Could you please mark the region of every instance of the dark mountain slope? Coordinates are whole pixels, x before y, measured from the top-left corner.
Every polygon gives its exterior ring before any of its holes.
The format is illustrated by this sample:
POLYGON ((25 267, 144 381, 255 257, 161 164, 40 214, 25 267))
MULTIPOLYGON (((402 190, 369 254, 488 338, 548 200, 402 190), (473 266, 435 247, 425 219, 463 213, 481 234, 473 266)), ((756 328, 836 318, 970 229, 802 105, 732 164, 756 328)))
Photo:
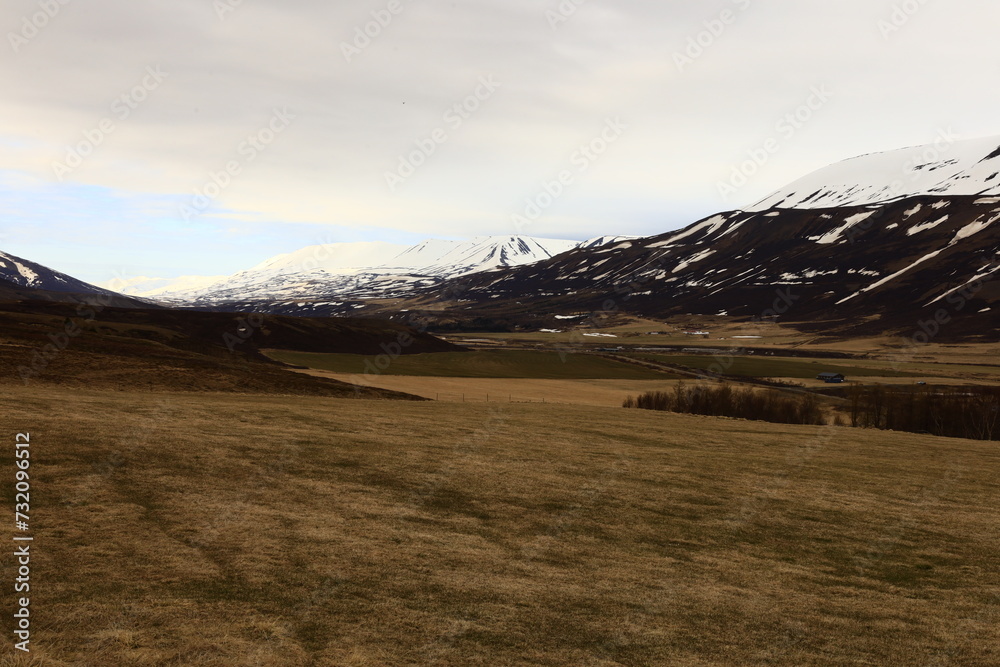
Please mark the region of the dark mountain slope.
POLYGON ((618 309, 645 316, 664 316, 681 313, 721 314, 750 318, 781 316, 785 321, 825 323, 844 331, 906 331, 935 314, 948 321, 940 335, 989 335, 996 331, 1000 292, 1000 198, 934 196, 913 198, 883 205, 826 209, 778 209, 756 212, 736 211, 717 215, 675 232, 592 250, 575 250, 534 265, 468 277, 448 287, 476 305, 462 307, 472 315, 517 311, 558 313, 618 309))
POLYGON ((0 252, 0 302, 27 301, 53 301, 78 304, 84 303, 105 307, 120 307, 157 308, 155 304, 129 297, 95 286, 31 261, 5 253, 0 252))

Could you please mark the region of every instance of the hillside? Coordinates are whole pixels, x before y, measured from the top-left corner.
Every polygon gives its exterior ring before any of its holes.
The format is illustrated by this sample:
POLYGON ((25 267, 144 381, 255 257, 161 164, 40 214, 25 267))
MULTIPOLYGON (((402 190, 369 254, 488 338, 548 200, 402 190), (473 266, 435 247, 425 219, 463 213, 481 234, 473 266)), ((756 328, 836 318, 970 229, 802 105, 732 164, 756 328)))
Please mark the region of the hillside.
POLYGON ((36 289, 54 292, 110 294, 110 291, 89 284, 62 273, 28 260, 8 254, 0 252, 0 280, 4 283, 18 287, 36 289))
POLYGON ((453 345, 396 323, 366 320, 304 319, 190 311, 105 308, 98 312, 87 307, 41 302, 0 305, 0 381, 7 385, 39 384, 141 390, 227 391, 257 393, 296 393, 338 396, 359 394, 374 397, 406 397, 399 393, 356 388, 340 382, 305 377, 280 367, 258 351, 262 348, 317 352, 348 352, 358 354, 408 354, 461 349, 453 345))

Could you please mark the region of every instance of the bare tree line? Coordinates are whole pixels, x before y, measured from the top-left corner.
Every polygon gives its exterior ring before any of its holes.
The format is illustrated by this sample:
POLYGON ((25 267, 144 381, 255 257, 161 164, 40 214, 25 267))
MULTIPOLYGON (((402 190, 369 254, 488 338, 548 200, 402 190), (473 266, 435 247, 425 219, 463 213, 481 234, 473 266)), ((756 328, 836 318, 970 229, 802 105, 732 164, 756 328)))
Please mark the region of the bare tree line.
MULTIPOLYGON (((922 433, 940 436, 992 441, 1000 438, 1000 387, 964 387, 958 388, 855 385, 849 390, 846 404, 834 415, 833 424, 853 427, 922 433)), ((647 392, 636 397, 628 396, 622 407, 630 408, 724 417, 791 424, 826 424, 827 420, 819 398, 811 392, 792 395, 750 388, 735 388, 725 383, 717 385, 685 385, 682 381, 671 391, 647 392)))
POLYGON ((849 404, 846 410, 851 425, 857 427, 924 433, 941 436, 983 440, 996 440, 1000 434, 997 427, 1000 416, 1000 387, 975 387, 945 388, 925 386, 912 387, 854 386, 848 393, 849 404))
POLYGON ((792 424, 824 424, 825 420, 819 400, 816 395, 809 393, 793 396, 747 388, 735 388, 725 383, 713 386, 699 385, 686 385, 682 382, 677 385, 673 391, 658 391, 645 393, 635 398, 630 396, 623 402, 623 407, 745 419, 792 424))

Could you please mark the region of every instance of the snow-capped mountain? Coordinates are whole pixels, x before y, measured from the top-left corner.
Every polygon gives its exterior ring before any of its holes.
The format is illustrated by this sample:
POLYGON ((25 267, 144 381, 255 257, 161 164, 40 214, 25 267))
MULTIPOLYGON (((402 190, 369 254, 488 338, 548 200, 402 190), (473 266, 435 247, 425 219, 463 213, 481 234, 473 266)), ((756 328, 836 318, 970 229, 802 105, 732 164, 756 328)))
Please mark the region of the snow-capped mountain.
POLYGON ((271 258, 245 271, 189 288, 168 285, 157 290, 156 297, 164 301, 192 303, 197 305, 248 304, 257 301, 294 301, 313 312, 344 312, 346 300, 399 297, 450 279, 481 272, 525 265, 544 260, 576 247, 579 242, 518 236, 474 237, 468 241, 430 240, 411 246, 380 242, 340 243, 312 246, 271 258))
POLYGON ((1000 137, 957 140, 948 133, 942 133, 934 144, 865 155, 839 162, 812 173, 767 197, 745 210, 764 211, 774 208, 828 208, 886 203, 921 195, 968 196, 1000 195, 1000 137))
POLYGON ((495 237, 476 237, 467 242, 445 241, 426 241, 406 250, 392 261, 411 271, 418 271, 422 274, 443 277, 456 277, 473 273, 534 263, 572 249, 578 245, 576 241, 543 239, 521 236, 495 237))
POLYGON ((822 170, 782 190, 750 210, 719 213, 675 232, 576 250, 529 266, 470 277, 465 281, 462 310, 468 317, 485 317, 544 300, 546 313, 563 314, 606 310, 609 300, 617 310, 650 316, 690 313, 731 315, 765 319, 777 316, 824 330, 895 331, 904 336, 956 336, 1000 331, 1000 162, 1000 137, 955 145, 953 154, 939 162, 914 162, 923 181, 909 183, 908 196, 897 195, 890 166, 906 155, 931 155, 936 146, 865 156, 822 170))

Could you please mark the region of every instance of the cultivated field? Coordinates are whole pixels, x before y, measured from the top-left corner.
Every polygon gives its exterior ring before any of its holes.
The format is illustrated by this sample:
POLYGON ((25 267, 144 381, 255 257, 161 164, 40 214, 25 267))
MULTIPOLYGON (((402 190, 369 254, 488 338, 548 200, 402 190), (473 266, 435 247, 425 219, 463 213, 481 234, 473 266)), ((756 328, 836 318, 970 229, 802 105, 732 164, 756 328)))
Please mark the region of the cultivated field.
POLYGON ((367 370, 376 375, 400 375, 421 377, 506 378, 567 379, 625 379, 644 380, 672 378, 674 375, 588 354, 560 354, 556 351, 512 350, 479 350, 467 352, 440 353, 407 355, 390 360, 387 356, 382 359, 391 362, 379 367, 379 357, 350 354, 323 354, 267 349, 266 354, 272 358, 286 363, 339 373, 362 375, 367 370))
POLYGON ((569 354, 561 356, 557 351, 505 350, 475 350, 470 352, 409 355, 395 359, 383 370, 368 372, 376 368, 377 357, 345 354, 317 354, 270 350, 266 353, 274 359, 309 368, 300 372, 307 375, 409 394, 444 402, 537 402, 618 407, 629 394, 670 389, 676 385, 678 375, 587 354, 569 354))
POLYGON ((934 385, 1000 384, 1000 368, 925 362, 894 363, 890 361, 866 359, 835 360, 798 357, 667 354, 623 351, 605 357, 582 353, 560 355, 556 349, 479 349, 468 352, 407 355, 393 360, 378 357, 347 354, 323 354, 275 350, 265 351, 271 358, 300 367, 303 374, 449 402, 537 402, 618 407, 627 396, 673 389, 680 380, 692 381, 693 371, 684 375, 667 368, 651 368, 629 363, 629 359, 678 365, 697 371, 720 372, 733 377, 768 378, 812 388, 824 388, 830 386, 814 378, 821 372, 843 372, 851 381, 866 384, 911 385, 922 380, 934 385))
POLYGON ((569 380, 506 378, 427 377, 423 376, 388 375, 367 376, 360 380, 356 375, 316 370, 303 370, 305 374, 346 382, 362 382, 365 386, 410 394, 438 401, 453 402, 505 402, 524 403, 529 402, 620 407, 625 397, 650 391, 666 391, 674 388, 680 380, 573 379, 569 380))
POLYGON ((677 364, 700 370, 708 370, 721 367, 724 374, 752 377, 785 378, 790 379, 812 379, 822 372, 841 373, 848 377, 877 377, 896 378, 901 377, 916 378, 918 374, 886 368, 878 368, 855 365, 853 361, 831 360, 790 359, 773 357, 722 355, 717 356, 705 355, 683 355, 635 354, 637 358, 677 364))
MULTIPOLYGON (((35 552, 32 596, 34 665, 994 665, 1000 663, 1000 573, 996 568, 1000 456, 993 444, 829 427, 796 427, 594 407, 364 401, 333 398, 113 392, 32 387, 0 390, 7 433, 31 431, 35 552)), ((12 582, 11 558, 6 558, 2 576, 12 582)), ((4 484, 5 501, 12 508, 11 484, 4 484)), ((1 464, 13 470, 9 446, 1 464)))
MULTIPOLYGON (((916 373, 924 373, 924 364, 1000 364, 1000 344, 995 342, 981 343, 950 343, 934 340, 926 344, 914 342, 914 337, 920 330, 907 331, 898 336, 889 335, 847 338, 818 335, 802 330, 815 328, 815 323, 795 323, 747 322, 724 316, 679 316, 657 321, 626 316, 615 316, 612 322, 596 327, 587 319, 566 321, 559 325, 560 333, 535 332, 450 334, 441 337, 462 345, 502 345, 655 347, 660 346, 733 350, 756 348, 763 351, 792 349, 805 355, 820 357, 829 353, 846 353, 852 355, 865 355, 885 362, 900 370, 909 370, 908 365, 917 365, 916 373), (709 331, 709 336, 686 335, 684 331, 709 331), (606 334, 614 337, 585 337, 584 333, 606 334)), ((1000 367, 994 366, 995 374, 1000 373, 1000 367)))

